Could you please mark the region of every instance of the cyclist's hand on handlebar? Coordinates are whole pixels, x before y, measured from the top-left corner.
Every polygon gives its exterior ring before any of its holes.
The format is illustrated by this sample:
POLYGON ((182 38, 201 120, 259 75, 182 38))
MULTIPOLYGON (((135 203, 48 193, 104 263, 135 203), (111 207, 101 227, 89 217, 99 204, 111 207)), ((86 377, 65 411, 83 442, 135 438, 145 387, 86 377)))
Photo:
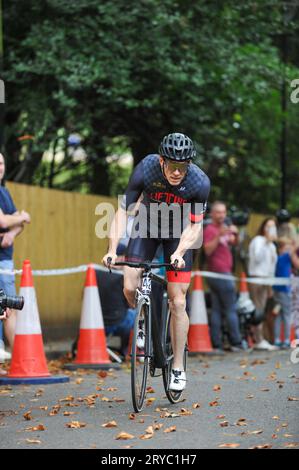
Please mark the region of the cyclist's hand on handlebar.
POLYGON ((117 257, 116 253, 108 253, 103 257, 102 261, 103 263, 106 267, 110 267, 111 265, 115 264, 117 257))
POLYGON ((175 253, 170 257, 170 264, 174 265, 177 269, 183 269, 185 266, 185 262, 182 256, 179 255, 175 253))

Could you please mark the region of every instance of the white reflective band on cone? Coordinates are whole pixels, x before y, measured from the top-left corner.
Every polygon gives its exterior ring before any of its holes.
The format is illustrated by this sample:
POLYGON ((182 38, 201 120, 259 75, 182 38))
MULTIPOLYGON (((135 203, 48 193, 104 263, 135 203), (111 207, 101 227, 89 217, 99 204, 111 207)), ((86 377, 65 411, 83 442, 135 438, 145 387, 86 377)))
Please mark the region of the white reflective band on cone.
POLYGON ((84 288, 84 294, 81 313, 80 329, 104 329, 103 319, 101 306, 99 297, 98 288, 94 286, 88 286, 84 288))
POLYGON ((20 335, 41 334, 41 328, 36 297, 35 290, 33 287, 20 287, 20 295, 24 297, 24 305, 23 310, 17 312, 17 318, 15 334, 20 335))

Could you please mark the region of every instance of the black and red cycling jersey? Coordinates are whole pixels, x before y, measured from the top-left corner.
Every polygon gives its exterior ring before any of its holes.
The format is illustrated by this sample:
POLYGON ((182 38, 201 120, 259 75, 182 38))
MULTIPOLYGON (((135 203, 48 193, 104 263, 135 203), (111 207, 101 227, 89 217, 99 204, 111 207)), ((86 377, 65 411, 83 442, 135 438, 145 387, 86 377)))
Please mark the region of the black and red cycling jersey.
MULTIPOLYGON (((135 205, 141 196, 146 215, 146 220, 139 221, 139 225, 147 225, 146 236, 139 236, 130 239, 127 252, 127 259, 133 261, 151 260, 155 254, 158 244, 163 243, 165 262, 169 262, 170 256, 175 250, 179 242, 181 233, 186 225, 186 213, 188 217, 188 223, 198 223, 202 221, 207 204, 210 188, 210 181, 208 177, 199 167, 190 162, 187 173, 179 185, 171 185, 164 175, 160 164, 159 155, 152 154, 145 157, 136 167, 131 177, 122 202, 122 208, 128 211, 133 210, 135 205), (168 230, 165 237, 163 230, 163 214, 158 213, 159 218, 153 217, 158 212, 152 209, 156 207, 160 208, 166 205, 170 210, 166 222, 168 230), (174 233, 173 225, 177 223, 179 218, 181 229, 180 234, 174 233), (178 215, 177 209, 181 210, 178 215), (172 212, 173 208, 177 212, 172 212)), ((192 265, 192 251, 188 250, 185 255, 186 268, 182 271, 188 276, 177 276, 179 282, 184 282, 189 276, 192 265)))

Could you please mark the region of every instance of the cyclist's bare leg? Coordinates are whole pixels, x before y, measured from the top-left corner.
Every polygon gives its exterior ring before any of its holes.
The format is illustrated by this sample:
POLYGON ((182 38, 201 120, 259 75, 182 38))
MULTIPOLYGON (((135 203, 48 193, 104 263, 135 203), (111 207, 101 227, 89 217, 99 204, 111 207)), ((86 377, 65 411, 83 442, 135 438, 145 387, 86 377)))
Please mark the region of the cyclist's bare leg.
POLYGON ((127 298, 128 303, 131 308, 135 308, 136 306, 136 301, 135 296, 136 290, 139 285, 142 270, 125 266, 124 269, 124 290, 123 290, 126 300, 127 298))
POLYGON ((171 329, 172 345, 174 356, 173 368, 177 369, 184 370, 183 358, 185 345, 186 344, 189 327, 189 319, 186 310, 186 294, 190 283, 180 283, 168 282, 168 290, 169 302, 171 313, 171 329))

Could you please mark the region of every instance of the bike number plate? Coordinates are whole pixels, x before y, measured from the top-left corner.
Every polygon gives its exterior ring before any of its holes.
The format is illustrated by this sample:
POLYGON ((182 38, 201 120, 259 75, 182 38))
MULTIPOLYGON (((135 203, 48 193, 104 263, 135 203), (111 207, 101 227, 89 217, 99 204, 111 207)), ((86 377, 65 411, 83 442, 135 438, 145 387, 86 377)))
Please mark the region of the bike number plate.
POLYGON ((142 293, 146 295, 152 294, 151 293, 151 279, 147 278, 143 278, 142 281, 142 293))

